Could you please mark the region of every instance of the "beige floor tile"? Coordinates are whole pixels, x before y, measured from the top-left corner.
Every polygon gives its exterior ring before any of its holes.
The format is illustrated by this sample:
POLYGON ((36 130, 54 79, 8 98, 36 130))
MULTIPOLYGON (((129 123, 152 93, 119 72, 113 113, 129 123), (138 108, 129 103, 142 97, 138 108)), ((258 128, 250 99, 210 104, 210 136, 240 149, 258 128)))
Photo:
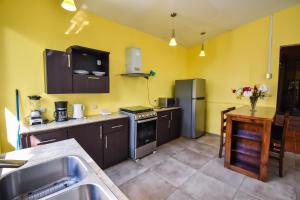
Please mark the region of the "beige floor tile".
POLYGON ((204 155, 193 151, 188 149, 184 149, 184 150, 180 152, 173 155, 171 156, 174 158, 179 161, 183 162, 185 164, 194 168, 195 169, 199 169, 205 165, 211 158, 208 157, 204 155))
POLYGON ((159 164, 169 158, 169 156, 162 152, 158 151, 154 154, 151 154, 137 161, 137 163, 141 164, 142 165, 146 168, 148 169, 154 166, 155 165, 159 164))
POLYGON ((196 170, 172 158, 169 158, 163 162, 162 163, 157 165, 150 169, 154 172, 167 181, 171 184, 176 187, 180 186, 182 184, 188 179, 195 173, 196 173, 196 170))
POLYGON ((185 149, 185 147, 181 145, 177 145, 173 143, 167 143, 163 145, 162 145, 157 148, 157 152, 159 153, 163 153, 170 156, 181 151, 185 149))
POLYGON ((195 199, 186 193, 178 189, 168 197, 167 200, 197 200, 195 199))
POLYGON ((218 135, 211 134, 207 134, 203 136, 198 139, 197 138, 197 142, 211 145, 217 147, 215 148, 219 148, 220 142, 220 136, 218 135))
POLYGON ((215 147, 211 145, 209 145, 202 143, 196 142, 198 143, 193 143, 188 147, 189 149, 194 151, 198 153, 200 153, 206 156, 211 158, 215 158, 217 156, 218 152, 218 148, 215 147))
POLYGON ((109 168, 105 170, 105 172, 116 185, 118 186, 128 181, 138 175, 146 171, 146 168, 132 160, 128 160, 109 168))
POLYGON ((132 200, 164 200, 168 198, 168 197, 177 189, 154 173, 148 170, 144 173, 132 179, 128 182, 120 186, 120 189, 132 200))
POLYGON ((197 172, 181 186, 180 185, 180 189, 188 194, 190 194, 193 198, 197 199, 212 200, 231 200, 233 197, 236 191, 236 189, 227 184, 225 184, 211 177, 205 175, 200 172, 197 172))
POLYGON ((243 192, 238 191, 235 195, 234 199, 232 200, 261 200, 251 195, 247 194, 243 192))
POLYGON ((224 182, 222 183, 228 184, 236 188, 239 187, 245 177, 245 176, 241 174, 228 169, 224 167, 224 159, 217 158, 210 161, 204 166, 199 170, 204 174, 208 176, 210 176, 218 180, 224 182))
POLYGON ((266 183, 255 179, 246 177, 240 187, 239 190, 247 193, 261 199, 272 200, 276 199, 281 200, 295 200, 296 198, 295 188, 291 186, 287 185, 277 184, 273 184, 266 182, 266 183))

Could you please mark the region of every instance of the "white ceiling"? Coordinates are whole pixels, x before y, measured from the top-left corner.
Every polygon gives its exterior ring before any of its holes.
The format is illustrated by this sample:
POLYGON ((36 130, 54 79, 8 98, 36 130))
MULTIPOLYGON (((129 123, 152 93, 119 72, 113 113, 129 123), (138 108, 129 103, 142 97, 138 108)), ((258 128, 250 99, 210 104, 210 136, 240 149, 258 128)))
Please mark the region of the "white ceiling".
POLYGON ((178 44, 188 47, 201 43, 200 32, 207 31, 206 37, 209 38, 216 35, 239 26, 240 25, 271 14, 271 13, 290 6, 300 2, 300 0, 74 0, 79 5, 86 4, 88 10, 98 15, 129 26, 161 38, 167 42, 170 37, 172 27, 176 28, 176 39, 178 44), (170 12, 177 12, 178 16, 174 19, 171 19, 170 12))

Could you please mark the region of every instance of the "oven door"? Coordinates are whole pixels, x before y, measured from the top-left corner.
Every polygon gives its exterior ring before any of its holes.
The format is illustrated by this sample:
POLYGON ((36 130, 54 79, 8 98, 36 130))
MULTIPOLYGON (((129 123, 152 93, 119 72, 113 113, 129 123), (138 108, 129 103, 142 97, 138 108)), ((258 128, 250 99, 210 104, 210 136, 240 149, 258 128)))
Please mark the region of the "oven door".
POLYGON ((154 141, 156 141, 156 131, 157 117, 153 118, 141 120, 136 121, 136 130, 137 148, 138 148, 154 141))

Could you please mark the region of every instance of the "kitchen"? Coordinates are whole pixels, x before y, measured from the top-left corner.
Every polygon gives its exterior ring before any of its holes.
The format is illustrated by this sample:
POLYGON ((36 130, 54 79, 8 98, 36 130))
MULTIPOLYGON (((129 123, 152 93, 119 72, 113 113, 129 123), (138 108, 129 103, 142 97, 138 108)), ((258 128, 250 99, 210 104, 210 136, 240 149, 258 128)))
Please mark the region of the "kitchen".
MULTIPOLYGON (((186 14, 178 9, 193 9, 180 4, 168 5, 175 10, 167 9, 162 20, 165 32, 159 32, 160 28, 153 29, 149 23, 150 30, 157 30, 156 34, 141 27, 150 18, 146 18, 139 23, 133 25, 126 23, 126 17, 128 13, 124 13, 123 19, 109 17, 110 13, 119 13, 117 8, 111 5, 97 4, 93 1, 86 1, 87 8, 82 6, 82 1, 75 1, 79 12, 69 12, 61 7, 61 1, 48 1, 39 2, 35 1, 30 2, 8 1, 1 2, 1 46, 4 51, 0 56, 1 70, 1 90, 0 111, 1 153, 16 150, 16 119, 15 90, 19 90, 21 122, 25 123, 30 111, 30 103, 27 96, 34 95, 41 95, 41 107, 46 109, 42 116, 53 121, 54 102, 67 101, 70 117, 73 104, 81 104, 85 105, 84 116, 98 115, 101 111, 118 112, 121 107, 158 105, 158 97, 173 97, 175 93, 175 80, 194 78, 201 78, 206 79, 206 132, 220 134, 220 111, 233 106, 249 105, 249 99, 239 100, 231 93, 231 89, 245 84, 253 84, 266 83, 271 89, 271 97, 258 101, 258 106, 268 106, 275 107, 277 95, 279 58, 279 47, 288 45, 299 44, 299 30, 297 23, 299 16, 299 4, 294 6, 295 1, 283 6, 264 8, 265 12, 258 13, 242 23, 238 23, 232 19, 232 31, 223 31, 219 36, 213 36, 213 32, 205 28, 196 31, 194 43, 188 36, 183 37, 184 30, 179 28, 186 14), (46 49, 56 50, 62 52, 73 45, 109 52, 109 93, 95 93, 81 94, 75 93, 47 94, 43 54, 46 49), (149 79, 142 77, 132 77, 121 74, 126 74, 126 57, 125 52, 127 47, 137 47, 141 49, 142 69, 143 73, 153 72, 149 79), (271 67, 272 79, 265 79, 268 60, 269 36, 269 13, 273 13, 273 46, 271 67), (175 34, 178 44, 175 48, 168 45, 172 28, 176 30, 175 34), (84 18, 85 23, 81 30, 76 28, 72 29, 74 20, 84 18), (206 57, 198 57, 203 40, 206 57), (178 11, 176 18, 170 18, 170 12, 178 11), (204 31, 208 32, 204 35, 200 35, 204 31), (160 38, 158 34, 165 35, 160 38)), ((190 141, 183 138, 169 140, 152 155, 148 156, 136 163, 126 161, 124 166, 116 165, 104 170, 112 179, 131 200, 136 194, 130 185, 148 185, 149 175, 157 176, 159 185, 167 185, 163 196, 155 196, 150 190, 142 189, 148 199, 165 199, 175 193, 170 199, 177 195, 183 199, 189 199, 181 195, 191 196, 177 188, 196 171, 193 167, 176 180, 171 184, 143 165, 151 166, 156 163, 163 172, 173 164, 181 169, 186 165, 176 163, 173 157, 164 165, 159 165, 161 161, 178 152, 177 158, 186 159, 184 152, 192 155, 199 160, 195 168, 205 167, 208 174, 210 158, 215 158, 218 152, 219 136, 208 134, 198 139, 204 148, 198 147, 194 140, 190 141), (112 174, 117 174, 121 172, 126 177, 118 176, 114 178, 112 174), (159 161, 154 160, 156 156, 160 157, 159 161), (160 154, 160 148, 166 153, 160 154), (139 178, 138 174, 146 179, 139 178), (133 195, 128 192, 133 190, 133 195), (199 151, 203 153, 198 155, 199 151)), ((275 183, 256 183, 264 188, 270 188, 271 191, 284 190, 281 195, 294 200, 300 189, 291 186, 295 180, 289 176, 297 177, 298 156, 294 154, 286 154, 288 166, 291 165, 293 173, 284 176, 281 181, 275 178, 275 183), (280 182, 290 183, 282 186, 280 182)), ((221 168, 212 170, 211 174, 221 171, 233 176, 237 181, 235 186, 226 188, 222 183, 216 182, 215 190, 221 189, 228 190, 226 198, 230 199, 237 196, 248 195, 259 198, 266 199, 274 197, 264 191, 259 194, 236 192, 242 178, 244 187, 254 184, 250 178, 246 186, 245 177, 233 174, 223 167, 224 162, 220 162, 221 168)), ((206 178, 208 187, 211 181, 216 181, 202 174, 201 178, 206 178)), ((203 14, 198 16, 203 19, 211 17, 203 14)), ((200 193, 205 194, 212 190, 204 189, 200 193)), ((224 175, 223 179, 230 183, 229 177, 224 175)), ((151 5, 140 5, 145 7, 139 9, 139 12, 151 5)), ((169 179, 176 179, 170 174, 169 179)), ((217 159, 210 161, 219 163, 217 159)), ((120 3, 120 7, 127 7, 120 3)), ((138 8, 133 5, 133 10, 138 8)), ((220 192, 215 197, 224 193, 220 192)), ((221 2, 218 6, 224 6, 221 2)))

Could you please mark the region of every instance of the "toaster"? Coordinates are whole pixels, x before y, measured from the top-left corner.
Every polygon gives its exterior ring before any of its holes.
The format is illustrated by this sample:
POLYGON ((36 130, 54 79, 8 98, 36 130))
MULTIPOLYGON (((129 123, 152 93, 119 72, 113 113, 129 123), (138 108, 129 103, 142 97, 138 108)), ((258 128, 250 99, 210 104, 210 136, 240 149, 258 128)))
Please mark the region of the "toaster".
POLYGON ((159 107, 166 108, 171 107, 175 107, 177 106, 177 102, 176 98, 159 98, 159 102, 157 103, 159 103, 159 107))

